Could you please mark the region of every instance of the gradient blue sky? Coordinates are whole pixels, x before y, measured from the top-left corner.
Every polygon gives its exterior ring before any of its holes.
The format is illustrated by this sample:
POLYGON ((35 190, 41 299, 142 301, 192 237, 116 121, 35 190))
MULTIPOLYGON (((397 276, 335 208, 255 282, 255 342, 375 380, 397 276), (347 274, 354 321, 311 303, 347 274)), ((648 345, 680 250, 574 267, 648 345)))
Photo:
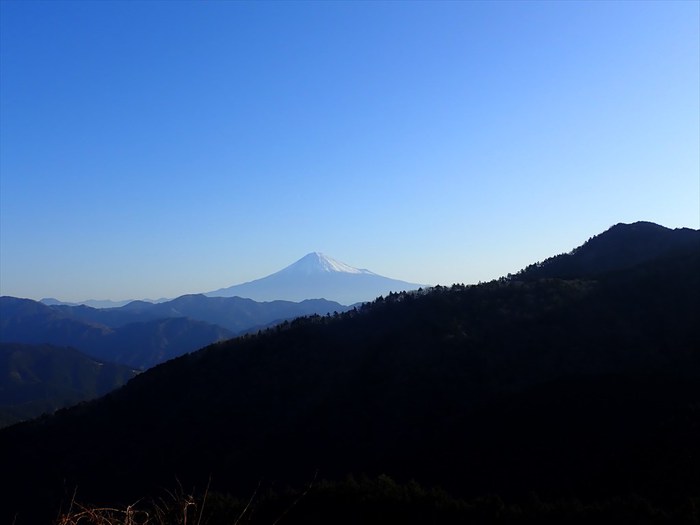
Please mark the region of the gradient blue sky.
POLYGON ((268 275, 313 250, 390 277, 428 284, 470 283, 494 278, 573 247, 618 222, 649 220, 671 227, 700 227, 700 2, 222 2, 1 1, 0 8, 0 294, 34 298, 52 296, 65 300, 175 297, 185 293, 202 292, 268 275))

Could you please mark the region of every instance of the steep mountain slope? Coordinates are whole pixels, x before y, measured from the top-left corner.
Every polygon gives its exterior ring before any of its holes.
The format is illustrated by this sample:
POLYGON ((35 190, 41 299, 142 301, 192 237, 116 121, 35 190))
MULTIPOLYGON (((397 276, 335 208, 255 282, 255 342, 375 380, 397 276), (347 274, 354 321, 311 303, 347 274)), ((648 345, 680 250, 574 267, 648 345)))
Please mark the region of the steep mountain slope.
POLYGON ((47 345, 29 345, 10 343, 0 343, 0 427, 19 421, 27 419, 103 395, 121 386, 137 374, 133 369, 118 365, 100 362, 74 349, 47 345))
POLYGON ((198 349, 217 341, 221 341, 233 337, 233 333, 221 327, 200 321, 182 317, 176 317, 137 323, 131 323, 118 328, 100 341, 98 345, 91 347, 89 353, 99 359, 108 360, 143 370, 198 349))
POLYGON ((355 268, 317 252, 313 252, 280 271, 260 279, 207 293, 209 297, 219 296, 226 297, 237 296, 249 298, 258 301, 266 301, 280 299, 291 301, 301 301, 307 299, 323 298, 348 305, 372 300, 379 296, 394 292, 419 289, 423 285, 392 279, 378 275, 368 270, 355 268))
POLYGON ((332 318, 316 316, 285 323, 267 332, 214 345, 147 371, 113 394, 45 421, 19 425, 0 432, 0 461, 13 484, 0 496, 7 499, 0 509, 20 513, 17 524, 36 519, 36 500, 55 503, 44 515, 55 515, 55 505, 76 485, 84 499, 97 503, 129 503, 178 479, 186 486, 204 486, 211 475, 213 489, 249 495, 260 478, 296 484, 307 481, 315 469, 336 480, 349 473, 388 474, 401 479, 441 485, 461 494, 496 494, 519 499, 533 493, 550 498, 606 499, 633 493, 661 504, 680 505, 700 490, 700 302, 700 249, 694 245, 622 270, 598 274, 595 279, 502 280, 477 286, 437 287, 427 292, 395 294, 332 318))

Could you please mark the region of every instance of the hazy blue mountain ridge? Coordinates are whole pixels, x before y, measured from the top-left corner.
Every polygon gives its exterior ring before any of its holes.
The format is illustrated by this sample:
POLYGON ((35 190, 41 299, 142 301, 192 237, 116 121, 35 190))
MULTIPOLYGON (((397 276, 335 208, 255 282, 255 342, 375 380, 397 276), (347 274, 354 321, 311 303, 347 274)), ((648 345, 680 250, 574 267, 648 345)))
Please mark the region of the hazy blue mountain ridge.
POLYGON ((105 325, 89 320, 76 320, 65 316, 57 309, 29 299, 16 298, 3 295, 0 299, 0 342, 19 342, 33 344, 44 344, 48 343, 61 346, 84 347, 91 347, 97 344, 103 338, 112 333, 112 329, 105 325))
POLYGON ((75 348, 97 359, 121 364, 137 368, 146 368, 187 352, 193 351, 213 342, 232 337, 234 333, 224 328, 200 321, 185 318, 177 319, 156 319, 110 327, 90 319, 75 318, 65 315, 66 309, 76 308, 80 312, 101 312, 84 306, 72 307, 59 306, 51 307, 32 300, 2 296, 0 300, 0 342, 35 344, 48 344, 75 348))
POLYGON ((338 303, 321 299, 296 302, 282 301, 259 302, 238 297, 207 297, 201 293, 182 296, 172 300, 156 304, 140 301, 136 301, 119 308, 107 308, 97 309, 84 306, 70 306, 60 305, 52 307, 66 317, 99 323, 114 328, 134 322, 141 322, 165 318, 184 317, 217 325, 236 333, 248 330, 254 326, 263 325, 303 315, 322 314, 344 311, 348 308, 338 303))
MULTIPOLYGON (((83 305, 95 308, 117 308, 133 302, 133 300, 111 301, 113 300, 97 300, 91 299, 80 302, 73 302, 61 301, 55 298, 42 298, 40 302, 48 306, 64 305, 69 306, 78 306, 83 305)), ((152 303, 157 301, 148 301, 152 303)))
POLYGON ((348 308, 336 302, 319 299, 299 302, 275 301, 262 303, 237 297, 228 298, 199 295, 188 295, 163 303, 134 302, 119 308, 93 308, 83 305, 75 306, 61 305, 49 306, 32 300, 0 296, 0 341, 71 346, 97 358, 140 368, 146 368, 237 334, 268 327, 282 321, 304 315, 343 312, 348 308))

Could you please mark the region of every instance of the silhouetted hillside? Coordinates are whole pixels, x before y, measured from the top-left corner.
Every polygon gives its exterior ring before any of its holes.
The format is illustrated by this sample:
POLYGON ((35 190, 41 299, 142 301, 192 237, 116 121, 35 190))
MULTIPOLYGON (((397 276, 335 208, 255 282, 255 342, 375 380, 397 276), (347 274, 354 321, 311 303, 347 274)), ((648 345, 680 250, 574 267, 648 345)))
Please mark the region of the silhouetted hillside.
POLYGON ((700 248, 700 231, 686 228, 672 230, 650 222, 638 222, 630 224, 617 224, 605 232, 589 239, 586 243, 569 253, 559 255, 529 266, 514 277, 518 279, 559 278, 569 279, 573 278, 590 277, 601 273, 630 268, 641 263, 688 250, 696 250, 700 248))
POLYGON ((700 493, 700 273, 700 248, 690 248, 586 279, 501 280, 476 286, 437 287, 426 292, 394 294, 338 316, 313 316, 281 324, 265 333, 216 344, 149 370, 118 391, 49 419, 15 426, 0 432, 0 460, 12 484, 0 509, 21 512, 17 523, 55 514, 59 501, 68 499, 76 485, 83 501, 125 505, 180 480, 183 486, 205 486, 211 475, 213 490, 248 496, 260 479, 301 487, 317 469, 324 478, 343 479, 347 474, 388 475, 402 483, 414 479, 425 485, 439 485, 464 498, 495 493, 511 501, 523 501, 535 494, 547 500, 609 501, 634 495, 650 508, 675 509, 692 504, 690 498, 700 493), (47 502, 44 510, 35 501, 47 502))
POLYGON ((36 417, 44 413, 51 413, 58 409, 100 396, 124 384, 137 374, 134 370, 120 365, 99 362, 74 349, 47 345, 31 345, 7 343, 0 343, 0 427, 19 421, 36 417))

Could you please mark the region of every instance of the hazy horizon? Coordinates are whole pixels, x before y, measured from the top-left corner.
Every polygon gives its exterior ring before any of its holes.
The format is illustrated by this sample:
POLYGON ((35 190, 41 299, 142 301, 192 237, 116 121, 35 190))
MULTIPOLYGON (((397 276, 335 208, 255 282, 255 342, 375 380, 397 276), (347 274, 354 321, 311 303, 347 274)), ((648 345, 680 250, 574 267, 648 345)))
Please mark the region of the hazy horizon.
POLYGON ((473 283, 493 279, 577 246, 619 222, 651 221, 671 228, 700 226, 700 2, 433 2, 427 3, 187 2, 38 2, 9 0, 0 5, 0 295, 64 300, 162 298, 209 291, 270 275, 313 251, 394 279, 431 284, 473 283))

